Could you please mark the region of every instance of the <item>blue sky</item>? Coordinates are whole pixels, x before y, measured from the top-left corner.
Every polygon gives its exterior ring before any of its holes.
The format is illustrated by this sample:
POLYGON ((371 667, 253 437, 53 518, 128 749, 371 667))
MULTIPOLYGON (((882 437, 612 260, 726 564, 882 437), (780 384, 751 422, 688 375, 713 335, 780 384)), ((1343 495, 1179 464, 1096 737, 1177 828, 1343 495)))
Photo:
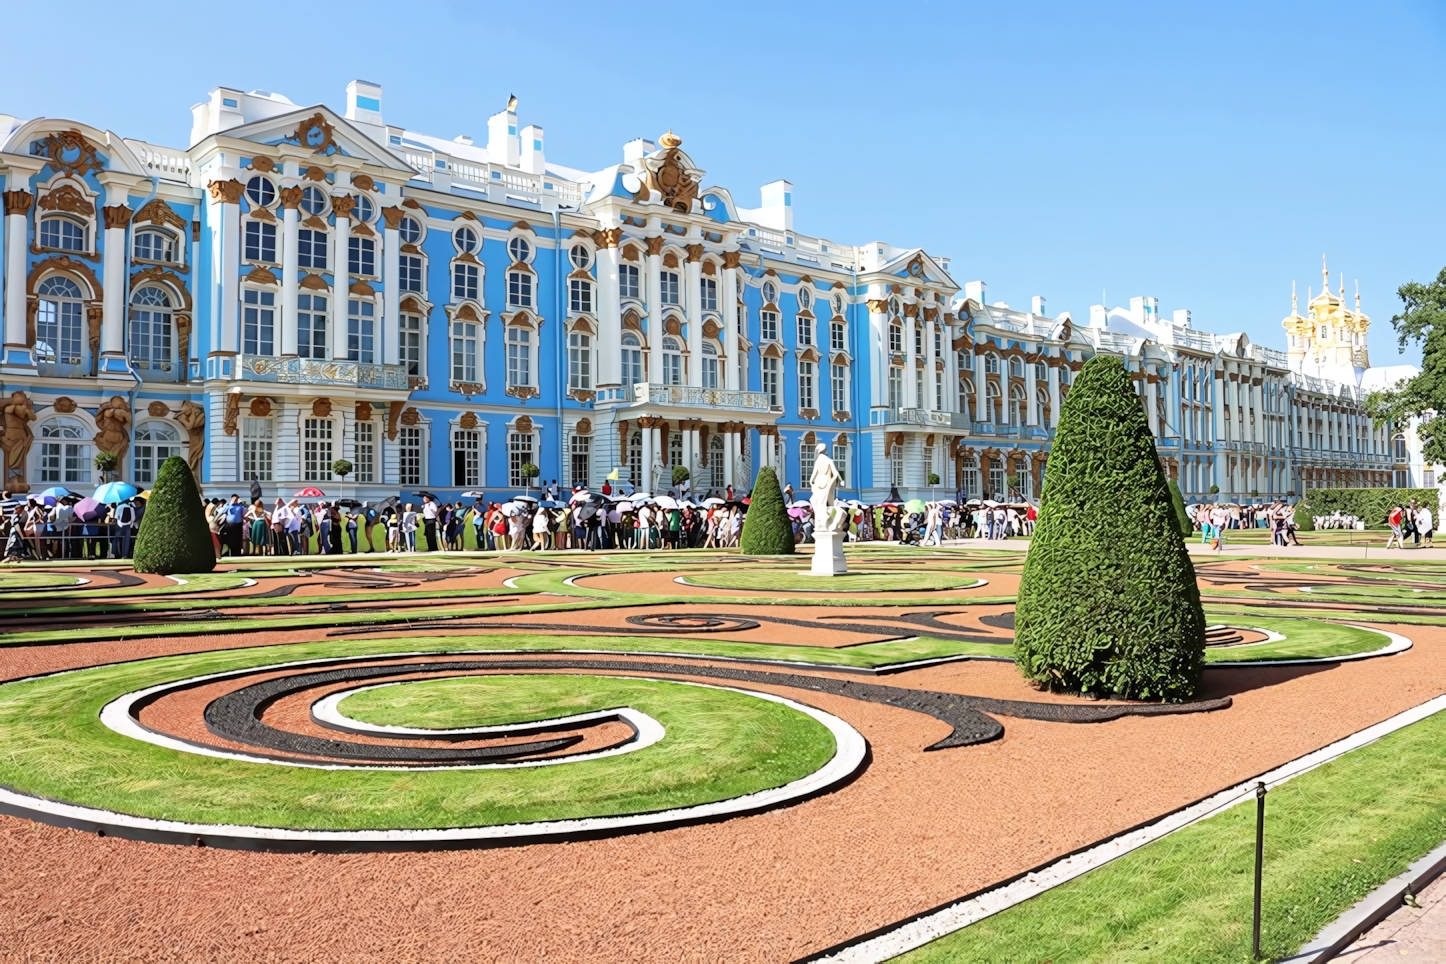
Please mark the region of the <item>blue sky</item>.
POLYGON ((41 4, 10 5, 6 32, 32 41, 8 44, 0 65, 0 113, 72 117, 130 136, 181 146, 189 134, 189 107, 216 84, 280 91, 299 104, 343 105, 345 83, 356 76, 384 84, 386 119, 434 135, 485 138, 485 120, 516 92, 522 121, 545 126, 551 160, 588 170, 619 161, 623 142, 675 128, 691 156, 744 206, 758 205, 757 186, 781 176, 793 180, 797 230, 855 244, 877 239, 949 256, 957 282, 985 279, 991 300, 1022 306, 1035 294, 1083 319, 1105 291, 1112 306, 1140 293, 1158 296, 1163 311, 1191 308, 1197 328, 1248 332, 1253 340, 1281 348, 1292 279, 1319 290, 1322 252, 1374 318, 1370 348, 1377 365, 1399 359, 1390 325, 1399 283, 1432 278, 1446 262, 1446 238, 1438 228, 1446 8, 1438 3, 909 3, 596 5, 435 2, 425 5, 352 2, 277 8, 269 26, 234 8, 158 1, 120 17, 113 4, 72 3, 64 19, 87 29, 65 30, 58 64, 54 12, 41 4))

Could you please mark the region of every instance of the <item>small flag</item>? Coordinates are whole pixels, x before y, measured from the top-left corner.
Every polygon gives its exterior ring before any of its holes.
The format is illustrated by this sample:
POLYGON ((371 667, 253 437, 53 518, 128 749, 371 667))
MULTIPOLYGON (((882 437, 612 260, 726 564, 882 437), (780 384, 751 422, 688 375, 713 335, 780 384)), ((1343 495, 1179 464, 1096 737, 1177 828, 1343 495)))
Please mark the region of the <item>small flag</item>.
POLYGON ((606 478, 612 481, 617 481, 619 478, 620 467, 615 467, 612 471, 606 478))

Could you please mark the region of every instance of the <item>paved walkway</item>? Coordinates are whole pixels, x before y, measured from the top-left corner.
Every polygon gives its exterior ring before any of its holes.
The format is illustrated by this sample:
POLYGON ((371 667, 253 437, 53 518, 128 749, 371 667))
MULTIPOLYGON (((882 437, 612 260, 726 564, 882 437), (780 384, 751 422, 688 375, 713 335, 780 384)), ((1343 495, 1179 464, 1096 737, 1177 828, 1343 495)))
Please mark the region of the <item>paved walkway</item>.
MULTIPOLYGON (((1198 536, 1186 545, 1193 557, 1230 557, 1261 556, 1283 558, 1320 558, 1344 560, 1399 561, 1446 561, 1446 539, 1441 547, 1430 548, 1384 549, 1384 535, 1372 545, 1334 545, 1312 544, 1306 534, 1306 544, 1299 546, 1278 547, 1267 544, 1230 543, 1228 537, 1226 548, 1218 552, 1198 542, 1198 536)), ((1012 538, 1005 540, 965 539, 947 540, 944 545, 972 549, 998 549, 1026 551, 1031 540, 1023 538, 1012 538)))
POLYGON ((1446 962, 1446 877, 1436 879, 1418 898, 1419 908, 1404 906, 1361 937, 1356 943, 1336 957, 1335 961, 1350 964, 1381 964, 1386 961, 1446 962))

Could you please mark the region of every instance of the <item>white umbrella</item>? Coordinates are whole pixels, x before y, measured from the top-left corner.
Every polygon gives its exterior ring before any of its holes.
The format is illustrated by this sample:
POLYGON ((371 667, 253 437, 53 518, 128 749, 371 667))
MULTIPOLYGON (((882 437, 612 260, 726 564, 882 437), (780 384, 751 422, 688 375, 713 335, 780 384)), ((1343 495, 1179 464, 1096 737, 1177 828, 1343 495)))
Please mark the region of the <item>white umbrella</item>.
POLYGON ((522 495, 520 496, 515 496, 512 501, 517 502, 524 502, 536 504, 540 501, 535 497, 528 495, 522 495))
POLYGON ((520 514, 523 510, 523 506, 515 502, 509 502, 501 506, 500 510, 504 516, 512 517, 520 514))
POLYGON ((619 512, 633 511, 634 505, 631 501, 624 501, 616 504, 615 509, 619 512))
POLYGON ((650 493, 646 492, 635 492, 629 497, 635 502, 642 500, 650 499, 651 497, 650 493))
POLYGON ((803 508, 808 507, 812 504, 807 500, 797 500, 790 504, 789 508, 803 508))
POLYGON ((569 501, 575 503, 588 500, 592 497, 591 493, 588 490, 584 489, 573 493, 569 501))
POLYGON ((704 500, 703 506, 708 507, 714 507, 726 504, 725 500, 717 497, 713 497, 704 500))
POLYGON ((678 502, 672 497, 666 495, 657 497, 656 504, 660 507, 666 509, 675 509, 679 508, 678 502))

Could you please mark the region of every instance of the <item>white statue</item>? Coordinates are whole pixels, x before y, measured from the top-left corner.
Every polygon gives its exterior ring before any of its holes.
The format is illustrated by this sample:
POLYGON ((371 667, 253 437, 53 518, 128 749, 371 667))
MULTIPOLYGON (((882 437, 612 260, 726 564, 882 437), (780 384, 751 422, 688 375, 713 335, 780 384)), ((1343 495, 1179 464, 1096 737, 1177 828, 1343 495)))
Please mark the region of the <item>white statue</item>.
POLYGON ((810 502, 814 517, 814 555, 810 573, 816 575, 838 575, 848 572, 842 549, 843 531, 847 521, 847 512, 835 505, 838 487, 842 477, 833 460, 825 454, 826 446, 819 443, 810 484, 811 493, 810 502))

